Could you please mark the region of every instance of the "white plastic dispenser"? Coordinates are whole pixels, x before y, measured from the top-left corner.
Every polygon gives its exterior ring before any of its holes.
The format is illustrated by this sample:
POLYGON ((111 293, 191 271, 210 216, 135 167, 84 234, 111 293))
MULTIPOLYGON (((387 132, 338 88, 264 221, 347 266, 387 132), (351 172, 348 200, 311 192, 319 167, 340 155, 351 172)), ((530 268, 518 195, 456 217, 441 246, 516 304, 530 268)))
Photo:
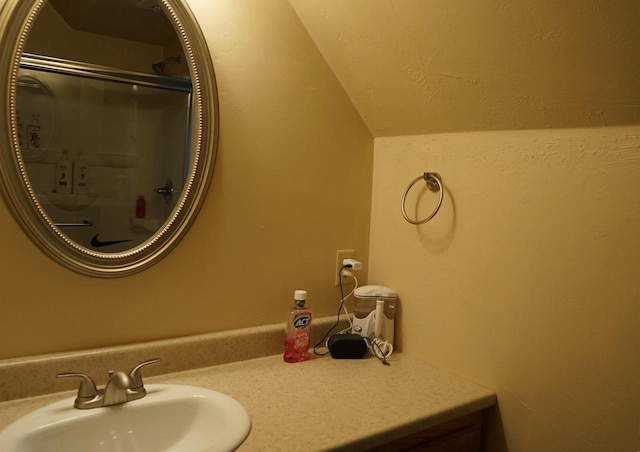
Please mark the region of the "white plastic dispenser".
POLYGON ((39 120, 39 114, 34 113, 28 127, 28 149, 33 150, 40 150, 41 146, 41 136, 42 132, 41 127, 39 120))
POLYGON ((80 151, 74 165, 73 174, 73 192, 80 194, 87 194, 89 191, 89 167, 87 162, 84 156, 84 152, 80 151))
POLYGON ((397 293, 392 289, 378 285, 368 285, 357 288, 354 293, 356 300, 354 310, 354 315, 352 333, 371 338, 377 338, 393 344, 394 340, 394 328, 397 298, 397 293))
POLYGON ((73 181, 73 168, 72 163, 69 158, 68 151, 64 148, 61 158, 58 162, 56 168, 56 179, 55 184, 57 193, 68 194, 72 193, 73 181))

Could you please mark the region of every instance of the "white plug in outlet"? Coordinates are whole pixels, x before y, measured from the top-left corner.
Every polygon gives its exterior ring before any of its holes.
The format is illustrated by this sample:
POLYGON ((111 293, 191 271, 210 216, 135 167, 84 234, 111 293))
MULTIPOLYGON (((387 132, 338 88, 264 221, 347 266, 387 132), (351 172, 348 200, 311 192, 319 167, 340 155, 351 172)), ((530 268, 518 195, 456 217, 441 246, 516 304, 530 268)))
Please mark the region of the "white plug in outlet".
POLYGON ((343 266, 347 265, 351 266, 351 270, 361 270, 362 268, 362 263, 359 261, 355 259, 349 258, 343 260, 343 266))
MULTIPOLYGON (((339 285, 338 274, 343 265, 343 260, 348 258, 355 259, 355 249, 347 249, 345 250, 337 250, 336 255, 336 265, 334 275, 335 275, 334 280, 334 285, 337 286, 339 285)), ((343 283, 347 281, 349 277, 342 275, 342 281, 343 283)))

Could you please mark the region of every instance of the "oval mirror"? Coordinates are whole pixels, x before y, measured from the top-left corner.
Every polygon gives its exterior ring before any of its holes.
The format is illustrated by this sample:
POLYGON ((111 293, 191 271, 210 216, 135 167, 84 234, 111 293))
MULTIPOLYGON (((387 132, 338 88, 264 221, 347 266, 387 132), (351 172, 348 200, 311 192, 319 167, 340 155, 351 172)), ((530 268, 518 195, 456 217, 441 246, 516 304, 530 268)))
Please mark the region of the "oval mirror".
POLYGON ((203 202, 213 171, 217 142, 217 94, 213 67, 205 40, 188 6, 180 0, 6 0, 0 19, 0 81, 3 109, 0 131, 0 184, 5 201, 26 234, 51 258, 75 272, 98 277, 126 276, 149 267, 169 252, 187 232, 203 202))

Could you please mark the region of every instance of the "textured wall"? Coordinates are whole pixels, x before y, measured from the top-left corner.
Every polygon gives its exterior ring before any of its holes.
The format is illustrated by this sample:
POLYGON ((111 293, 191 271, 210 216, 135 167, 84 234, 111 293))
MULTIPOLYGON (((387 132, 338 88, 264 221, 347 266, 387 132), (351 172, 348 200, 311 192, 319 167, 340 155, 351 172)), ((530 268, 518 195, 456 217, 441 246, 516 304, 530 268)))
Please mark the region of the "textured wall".
MULTIPOLYGON (((383 282, 400 292, 399 345, 406 351, 497 390, 500 409, 492 419, 489 451, 633 451, 639 448, 638 326, 639 180, 640 130, 633 127, 540 131, 464 133, 376 139, 369 282, 383 282), (409 180, 428 170, 441 172, 447 192, 443 208, 433 221, 419 228, 406 224, 400 214, 399 199, 409 180)), ((0 340, 2 356, 134 341, 278 321, 291 289, 306 286, 322 313, 333 312, 333 261, 336 248, 355 247, 366 260, 372 142, 370 136, 299 23, 281 1, 223 1, 189 0, 211 44, 221 97, 221 144, 215 179, 202 214, 185 241, 159 265, 140 275, 116 281, 99 281, 71 274, 47 259, 23 235, 4 207, 0 205, 2 306, 0 340), (335 185, 347 181, 351 190, 337 190, 335 185)), ((639 123, 638 1, 515 2, 488 0, 482 2, 341 0, 289 0, 375 136, 421 134, 443 131, 580 127, 639 123)), ((409 199, 409 212, 421 215, 432 207, 433 197, 425 192, 420 201, 409 199)))
MULTIPOLYGON (((289 0, 369 127, 376 138, 370 248, 370 283, 383 282, 399 291, 401 298, 399 340, 405 351, 491 387, 499 393, 499 409, 492 418, 489 451, 634 451, 640 449, 639 331, 640 317, 637 257, 640 253, 640 194, 637 185, 640 175, 640 46, 640 3, 634 0, 606 1, 502 0, 460 1, 388 0, 289 0), (424 171, 441 171, 447 191, 443 209, 431 223, 416 228, 405 222, 400 213, 400 196, 409 182, 424 171), (434 134, 474 130, 503 132, 434 134), (637 125, 629 128, 597 128, 606 125, 637 125)), ((408 203, 410 214, 424 216, 433 208, 434 195, 416 189, 408 203)))
POLYGON ((335 250, 354 247, 362 259, 367 261, 373 138, 286 0, 189 1, 209 44, 216 70, 220 102, 220 143, 214 178, 203 209, 188 235, 171 254, 145 273, 117 280, 100 280, 74 274, 50 260, 30 242, 14 221, 4 203, 0 201, 0 280, 2 284, 0 326, 0 358, 130 342, 280 322, 296 288, 309 290, 309 305, 320 315, 334 314, 339 296, 334 285, 335 250))
POLYGON ((556 127, 585 127, 640 123, 640 109, 638 75, 640 71, 640 46, 632 44, 640 41, 640 3, 635 0, 606 1, 508 0, 474 0, 460 1, 438 0, 289 0, 375 136, 394 136, 465 130, 491 130, 556 127))
MULTIPOLYGON (((376 139, 370 249, 370 282, 383 281, 400 295, 400 335, 403 351, 495 389, 500 409, 492 416, 489 451, 636 451, 639 445, 640 401, 638 346, 640 342, 640 281, 637 262, 640 251, 640 126, 617 128, 571 129, 549 131, 483 132, 414 136, 376 139), (400 213, 400 198, 408 183, 424 171, 440 171, 446 191, 442 209, 431 222, 418 227, 405 222, 400 213)), ((435 195, 417 186, 406 203, 408 212, 421 218, 434 208, 435 195)))

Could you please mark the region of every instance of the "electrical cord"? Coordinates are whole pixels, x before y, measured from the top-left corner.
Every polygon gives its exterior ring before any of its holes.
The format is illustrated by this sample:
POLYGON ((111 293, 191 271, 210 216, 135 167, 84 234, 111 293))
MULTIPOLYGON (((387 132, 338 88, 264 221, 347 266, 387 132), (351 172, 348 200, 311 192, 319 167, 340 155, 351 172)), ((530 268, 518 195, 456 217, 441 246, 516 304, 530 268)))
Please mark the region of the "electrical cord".
MULTIPOLYGON (((352 277, 354 281, 354 286, 352 290, 349 294, 344 297, 341 296, 341 304, 349 324, 349 328, 345 330, 341 331, 341 333, 351 330, 353 327, 353 323, 348 311, 344 302, 345 301, 354 294, 356 289, 357 289, 359 284, 358 280, 352 272, 345 272, 347 275, 352 277)), ((342 291, 341 294, 342 296, 342 291)))
MULTIPOLYGON (((328 347, 327 345, 330 333, 340 324, 340 315, 343 310, 349 322, 350 327, 339 332, 338 334, 343 334, 352 330, 353 324, 345 305, 345 301, 354 294, 358 286, 358 280, 352 272, 345 272, 345 274, 353 278, 354 282, 354 287, 350 293, 345 296, 342 280, 342 272, 348 268, 352 268, 352 265, 343 265, 338 272, 338 278, 340 290, 340 302, 337 313, 337 319, 335 324, 328 330, 320 341, 314 345, 313 350, 314 354, 318 356, 324 356, 329 354, 329 350, 320 353, 317 349, 323 344, 328 347)), ((362 336, 367 344, 370 353, 382 362, 383 365, 391 366, 386 358, 393 353, 393 345, 388 341, 377 338, 371 338, 362 336)))
POLYGON ((393 353, 393 345, 387 341, 379 338, 375 338, 363 337, 367 343, 370 353, 380 360, 383 364, 388 366, 391 364, 385 359, 393 353))
POLYGON ((328 341, 329 335, 340 323, 340 314, 343 308, 350 325, 352 325, 352 323, 345 306, 344 305, 345 300, 353 294, 358 286, 358 281, 351 271, 349 274, 355 281, 355 287, 345 298, 342 280, 342 271, 347 268, 351 268, 351 265, 344 265, 339 269, 338 278, 340 290, 340 304, 338 308, 336 323, 327 331, 322 339, 312 348, 315 355, 322 356, 329 354, 328 350, 324 352, 318 352, 317 348, 324 344, 328 341))

